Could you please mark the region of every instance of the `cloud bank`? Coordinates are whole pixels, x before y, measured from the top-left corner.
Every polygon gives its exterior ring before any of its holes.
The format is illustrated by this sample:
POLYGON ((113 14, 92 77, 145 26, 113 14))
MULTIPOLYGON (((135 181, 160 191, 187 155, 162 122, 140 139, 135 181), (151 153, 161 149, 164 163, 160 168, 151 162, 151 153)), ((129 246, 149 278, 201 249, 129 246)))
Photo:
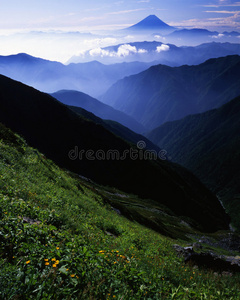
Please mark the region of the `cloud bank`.
POLYGON ((168 51, 170 48, 168 45, 164 44, 162 44, 162 45, 157 47, 156 50, 157 53, 168 51))
POLYGON ((91 57, 98 57, 96 56, 105 57, 126 57, 133 54, 143 54, 148 52, 147 50, 143 49, 138 49, 134 46, 131 46, 130 44, 124 44, 120 46, 119 46, 117 50, 118 51, 111 51, 104 49, 100 48, 100 47, 93 49, 88 52, 91 57))

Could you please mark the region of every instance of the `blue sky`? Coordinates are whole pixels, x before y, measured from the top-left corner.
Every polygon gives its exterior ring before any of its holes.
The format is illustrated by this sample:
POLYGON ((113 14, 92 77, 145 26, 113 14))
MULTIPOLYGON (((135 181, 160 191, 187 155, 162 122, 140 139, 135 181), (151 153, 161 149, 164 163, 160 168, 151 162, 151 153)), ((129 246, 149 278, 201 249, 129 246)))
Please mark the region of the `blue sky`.
POLYGON ((5 55, 16 54, 22 52, 35 56, 47 59, 66 62, 73 56, 79 56, 87 50, 122 43, 129 43, 135 41, 134 37, 126 36, 120 38, 114 34, 113 30, 124 28, 134 24, 140 21, 149 15, 154 14, 162 20, 170 25, 181 28, 205 28, 209 30, 215 30, 219 32, 234 30, 240 32, 240 0, 127 0, 20 0, 0 0, 0 55, 5 55), (96 35, 88 35, 81 34, 83 32, 90 32, 96 35))
POLYGON ((0 30, 27 30, 46 29, 77 30, 112 29, 121 28, 136 23, 145 17, 150 14, 155 14, 161 19, 171 25, 186 27, 198 27, 221 30, 230 29, 240 29, 240 1, 234 0, 130 0, 116 0, 112 1, 108 0, 87 0, 82 1, 76 0, 11 0, 5 1, 0 0, 0 30))

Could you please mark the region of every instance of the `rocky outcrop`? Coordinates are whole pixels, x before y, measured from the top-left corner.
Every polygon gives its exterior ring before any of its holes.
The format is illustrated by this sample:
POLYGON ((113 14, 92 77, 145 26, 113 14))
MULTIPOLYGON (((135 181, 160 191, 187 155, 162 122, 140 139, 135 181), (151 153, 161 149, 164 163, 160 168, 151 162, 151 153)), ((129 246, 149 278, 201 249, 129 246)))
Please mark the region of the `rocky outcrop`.
POLYGON ((184 261, 192 266, 196 266, 199 268, 206 268, 218 273, 223 273, 221 274, 228 272, 229 274, 233 273, 240 272, 240 257, 236 256, 236 257, 232 256, 218 255, 213 252, 196 252, 194 249, 195 246, 186 247, 182 247, 178 245, 174 245, 175 250, 179 253, 178 254, 184 257, 184 261))

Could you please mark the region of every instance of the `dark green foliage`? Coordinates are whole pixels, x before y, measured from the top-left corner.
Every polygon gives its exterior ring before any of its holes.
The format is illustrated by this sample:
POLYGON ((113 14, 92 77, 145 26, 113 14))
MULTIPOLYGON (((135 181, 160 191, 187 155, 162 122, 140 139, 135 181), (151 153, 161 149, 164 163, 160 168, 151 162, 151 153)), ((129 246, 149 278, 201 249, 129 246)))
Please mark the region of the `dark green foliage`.
MULTIPOLYGON (((0 299, 6 300, 17 299, 61 299, 65 300, 72 299, 127 299, 131 300, 150 299, 187 299, 191 300, 210 299, 239 299, 239 275, 215 275, 206 270, 195 269, 184 264, 183 258, 179 258, 173 248, 174 241, 116 214, 106 201, 121 198, 133 204, 144 203, 144 201, 116 190, 114 191, 81 179, 78 176, 62 170, 36 150, 29 147, 25 141, 0 124, 0 153, 1 157, 0 166, 0 299)), ((176 218, 172 225, 181 227, 176 218)), ((166 222, 168 215, 164 215, 161 222, 166 222)), ((153 208, 154 204, 147 201, 146 205, 153 208)), ((194 233, 190 227, 185 233, 194 233)))
POLYGON ((174 161, 186 167, 197 175, 213 192, 218 194, 220 198, 223 202, 232 218, 233 224, 240 229, 239 223, 240 207, 238 203, 239 201, 240 188, 239 184, 240 178, 240 121, 239 117, 240 113, 240 97, 238 97, 228 103, 217 109, 200 114, 189 116, 181 120, 167 123, 147 134, 148 138, 161 147, 165 148, 174 161))
POLYGON ((97 124, 101 125, 109 131, 120 137, 124 140, 134 145, 135 145, 139 142, 144 142, 146 146, 146 149, 155 151, 158 153, 162 150, 145 137, 145 136, 138 134, 135 132, 117 122, 110 120, 102 120, 101 118, 97 117, 92 113, 82 108, 74 106, 69 106, 73 111, 80 115, 80 116, 92 121, 97 124))
POLYGON ((50 96, 28 87, 22 84, 1 76, 0 81, 0 119, 3 123, 23 136, 29 144, 37 148, 49 158, 53 160, 63 167, 105 185, 116 187, 126 192, 135 194, 143 198, 152 199, 167 206, 178 215, 190 217, 198 223, 200 228, 206 231, 214 231, 221 228, 226 228, 227 224, 224 211, 216 198, 197 180, 187 171, 166 161, 141 159, 140 155, 135 159, 128 155, 122 159, 100 159, 94 156, 100 150, 102 156, 111 150, 115 150, 122 155, 126 149, 130 152, 133 148, 123 140, 101 126, 80 116, 50 96), (76 154, 83 149, 84 153, 91 149, 94 159, 90 159, 85 155, 70 158, 68 154, 76 148, 76 154))
POLYGON ((108 104, 119 110, 123 111, 136 119, 147 128, 153 129, 165 122, 180 119, 187 115, 201 112, 218 107, 229 101, 240 94, 240 57, 236 55, 209 60, 197 66, 184 66, 172 68, 167 66, 161 65, 154 66, 139 74, 122 79, 112 86, 102 97, 103 102, 108 104))

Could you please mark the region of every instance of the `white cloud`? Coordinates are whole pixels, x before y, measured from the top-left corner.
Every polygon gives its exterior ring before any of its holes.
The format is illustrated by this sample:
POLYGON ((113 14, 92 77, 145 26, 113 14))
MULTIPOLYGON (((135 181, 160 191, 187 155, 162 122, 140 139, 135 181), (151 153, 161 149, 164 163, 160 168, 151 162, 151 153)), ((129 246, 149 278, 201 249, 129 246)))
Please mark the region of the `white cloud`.
POLYGON ((103 57, 110 56, 110 52, 99 47, 94 49, 93 49, 89 51, 90 56, 94 57, 97 56, 103 57))
POLYGON ((162 36, 158 35, 155 35, 154 38, 157 39, 166 40, 166 38, 162 36))
POLYGON ((204 11, 207 13, 213 13, 228 14, 232 14, 239 13, 240 11, 231 11, 225 10, 223 11, 204 11))
POLYGON ((84 40, 84 45, 85 45, 89 48, 93 48, 99 46, 105 46, 115 44, 117 41, 117 39, 109 37, 105 37, 107 38, 99 38, 87 40, 84 40))
POLYGON ((134 46, 132 46, 128 44, 123 44, 125 45, 121 45, 118 49, 117 54, 117 56, 123 56, 123 57, 127 56, 131 54, 137 53, 138 52, 136 47, 134 46))
POLYGON ((149 52, 145 49, 140 49, 139 48, 138 53, 142 54, 147 53, 149 52))
POLYGON ((126 57, 130 55, 137 54, 137 53, 142 54, 148 53, 149 52, 145 49, 138 49, 134 46, 132 46, 129 44, 124 44, 120 46, 119 46, 117 50, 118 51, 111 51, 103 49, 99 47, 93 49, 88 52, 90 56, 95 57, 99 56, 102 57, 126 57))
POLYGON ((240 30, 240 13, 236 12, 228 17, 213 18, 199 19, 192 19, 186 20, 179 22, 175 22, 169 23, 171 26, 187 28, 204 28, 212 30, 219 30, 220 27, 221 31, 224 27, 224 30, 240 30))
POLYGON ((224 37, 224 34, 219 33, 218 35, 211 36, 212 38, 217 39, 224 37))
POLYGON ((238 7, 240 6, 240 2, 238 0, 237 2, 225 0, 220 0, 219 3, 220 4, 215 4, 201 5, 199 6, 206 7, 216 7, 214 8, 223 7, 238 7))
POLYGON ((163 51, 169 51, 170 47, 168 45, 164 44, 162 44, 162 45, 157 47, 156 50, 157 53, 159 53, 163 51))
POLYGON ((144 8, 140 8, 138 9, 133 9, 129 10, 117 11, 108 13, 108 15, 114 15, 125 14, 139 11, 146 10, 144 8))

